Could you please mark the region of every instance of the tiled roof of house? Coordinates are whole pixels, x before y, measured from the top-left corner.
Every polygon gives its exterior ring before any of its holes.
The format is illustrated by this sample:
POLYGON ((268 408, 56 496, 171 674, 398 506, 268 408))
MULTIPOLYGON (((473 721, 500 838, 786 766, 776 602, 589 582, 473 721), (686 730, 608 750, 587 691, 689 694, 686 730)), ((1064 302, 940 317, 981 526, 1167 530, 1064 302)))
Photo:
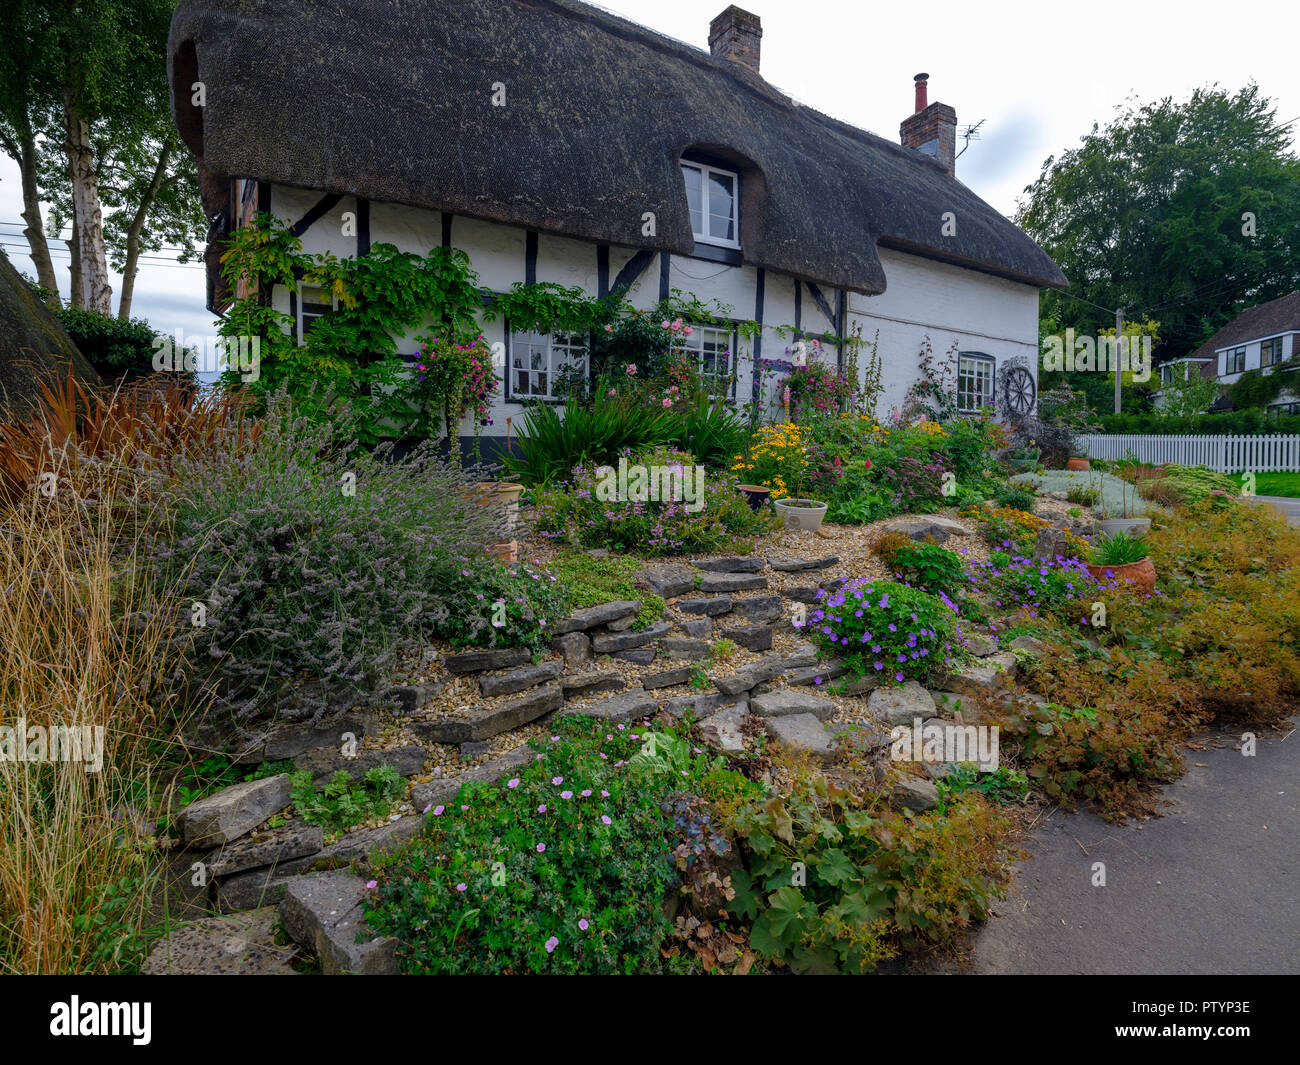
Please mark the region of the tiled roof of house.
POLYGON ((1037 286, 1067 287, 1060 269, 1025 233, 925 155, 797 104, 747 68, 574 0, 360 0, 344 4, 305 0, 182 0, 173 16, 169 52, 175 121, 199 163, 202 189, 210 215, 222 209, 227 177, 244 177, 471 216, 598 242, 691 255, 695 242, 678 160, 691 149, 728 159, 742 174, 742 240, 744 261, 835 287, 873 294, 886 288, 878 243, 1037 286), (207 88, 202 110, 190 102, 196 80, 207 88), (956 235, 943 236, 943 214, 956 214, 956 235), (491 105, 495 83, 505 86, 506 106, 491 105), (655 213, 655 234, 643 234, 645 212, 655 213))
POLYGON ((1245 310, 1217 332, 1193 353, 1193 357, 1213 357, 1216 351, 1225 347, 1233 346, 1291 331, 1300 330, 1300 290, 1245 310))

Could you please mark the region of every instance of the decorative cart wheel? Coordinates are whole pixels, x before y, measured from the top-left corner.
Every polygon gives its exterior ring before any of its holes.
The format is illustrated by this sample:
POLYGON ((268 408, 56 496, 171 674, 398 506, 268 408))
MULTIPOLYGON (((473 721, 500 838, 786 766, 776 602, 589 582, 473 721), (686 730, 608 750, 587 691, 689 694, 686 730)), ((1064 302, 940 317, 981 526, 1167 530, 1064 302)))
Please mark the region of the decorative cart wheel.
POLYGON ((1032 411, 1036 397, 1036 385, 1032 373, 1024 367, 1017 366, 1009 369, 1004 379, 1003 386, 1005 410, 1014 417, 1024 417, 1032 411))

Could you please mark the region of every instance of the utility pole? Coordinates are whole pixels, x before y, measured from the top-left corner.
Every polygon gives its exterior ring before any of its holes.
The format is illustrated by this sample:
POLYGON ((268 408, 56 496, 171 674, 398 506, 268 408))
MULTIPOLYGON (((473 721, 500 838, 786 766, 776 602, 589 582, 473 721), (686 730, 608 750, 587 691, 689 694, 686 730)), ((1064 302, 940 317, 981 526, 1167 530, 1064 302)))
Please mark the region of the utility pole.
POLYGON ((1115 312, 1116 343, 1113 352, 1115 365, 1114 402, 1114 414, 1119 415, 1121 411, 1121 365, 1120 350, 1123 343, 1124 310, 1121 306, 1115 312))

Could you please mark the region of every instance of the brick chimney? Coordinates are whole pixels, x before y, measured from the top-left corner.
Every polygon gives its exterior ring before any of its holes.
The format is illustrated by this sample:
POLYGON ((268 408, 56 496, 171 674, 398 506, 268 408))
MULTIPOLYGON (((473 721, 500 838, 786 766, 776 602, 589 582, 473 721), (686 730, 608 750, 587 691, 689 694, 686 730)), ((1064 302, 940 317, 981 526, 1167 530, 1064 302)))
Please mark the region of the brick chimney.
POLYGON ((732 4, 710 22, 709 43, 711 54, 715 57, 737 62, 758 73, 760 68, 761 19, 757 16, 732 4))
POLYGON ((902 145, 935 156, 944 166, 950 176, 954 174, 956 129, 957 121, 955 110, 951 106, 940 103, 927 104, 928 73, 915 74, 915 113, 906 118, 900 125, 900 140, 902 145))

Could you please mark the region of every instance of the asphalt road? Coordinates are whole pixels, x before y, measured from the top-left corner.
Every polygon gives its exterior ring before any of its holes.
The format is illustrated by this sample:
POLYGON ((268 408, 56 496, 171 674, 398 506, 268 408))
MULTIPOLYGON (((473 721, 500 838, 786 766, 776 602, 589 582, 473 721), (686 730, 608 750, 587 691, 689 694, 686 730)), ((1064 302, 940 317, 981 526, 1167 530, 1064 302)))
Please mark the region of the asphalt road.
POLYGON ((1264 496, 1256 496, 1256 498, 1277 508, 1286 514, 1291 524, 1300 527, 1300 499, 1284 497, 1264 496))
POLYGON ((1185 751, 1187 773, 1163 792, 1168 803, 1163 817, 1121 827, 1108 824, 1091 814, 1052 813, 1035 828, 1026 848, 1034 855, 1019 868, 1013 892, 971 942, 966 964, 940 963, 926 971, 997 974, 1300 974, 1300 732, 1259 734, 1254 758, 1233 749, 1240 737, 1216 734, 1199 739, 1208 749, 1185 751), (1093 886, 1095 862, 1105 863, 1105 887, 1093 886))

